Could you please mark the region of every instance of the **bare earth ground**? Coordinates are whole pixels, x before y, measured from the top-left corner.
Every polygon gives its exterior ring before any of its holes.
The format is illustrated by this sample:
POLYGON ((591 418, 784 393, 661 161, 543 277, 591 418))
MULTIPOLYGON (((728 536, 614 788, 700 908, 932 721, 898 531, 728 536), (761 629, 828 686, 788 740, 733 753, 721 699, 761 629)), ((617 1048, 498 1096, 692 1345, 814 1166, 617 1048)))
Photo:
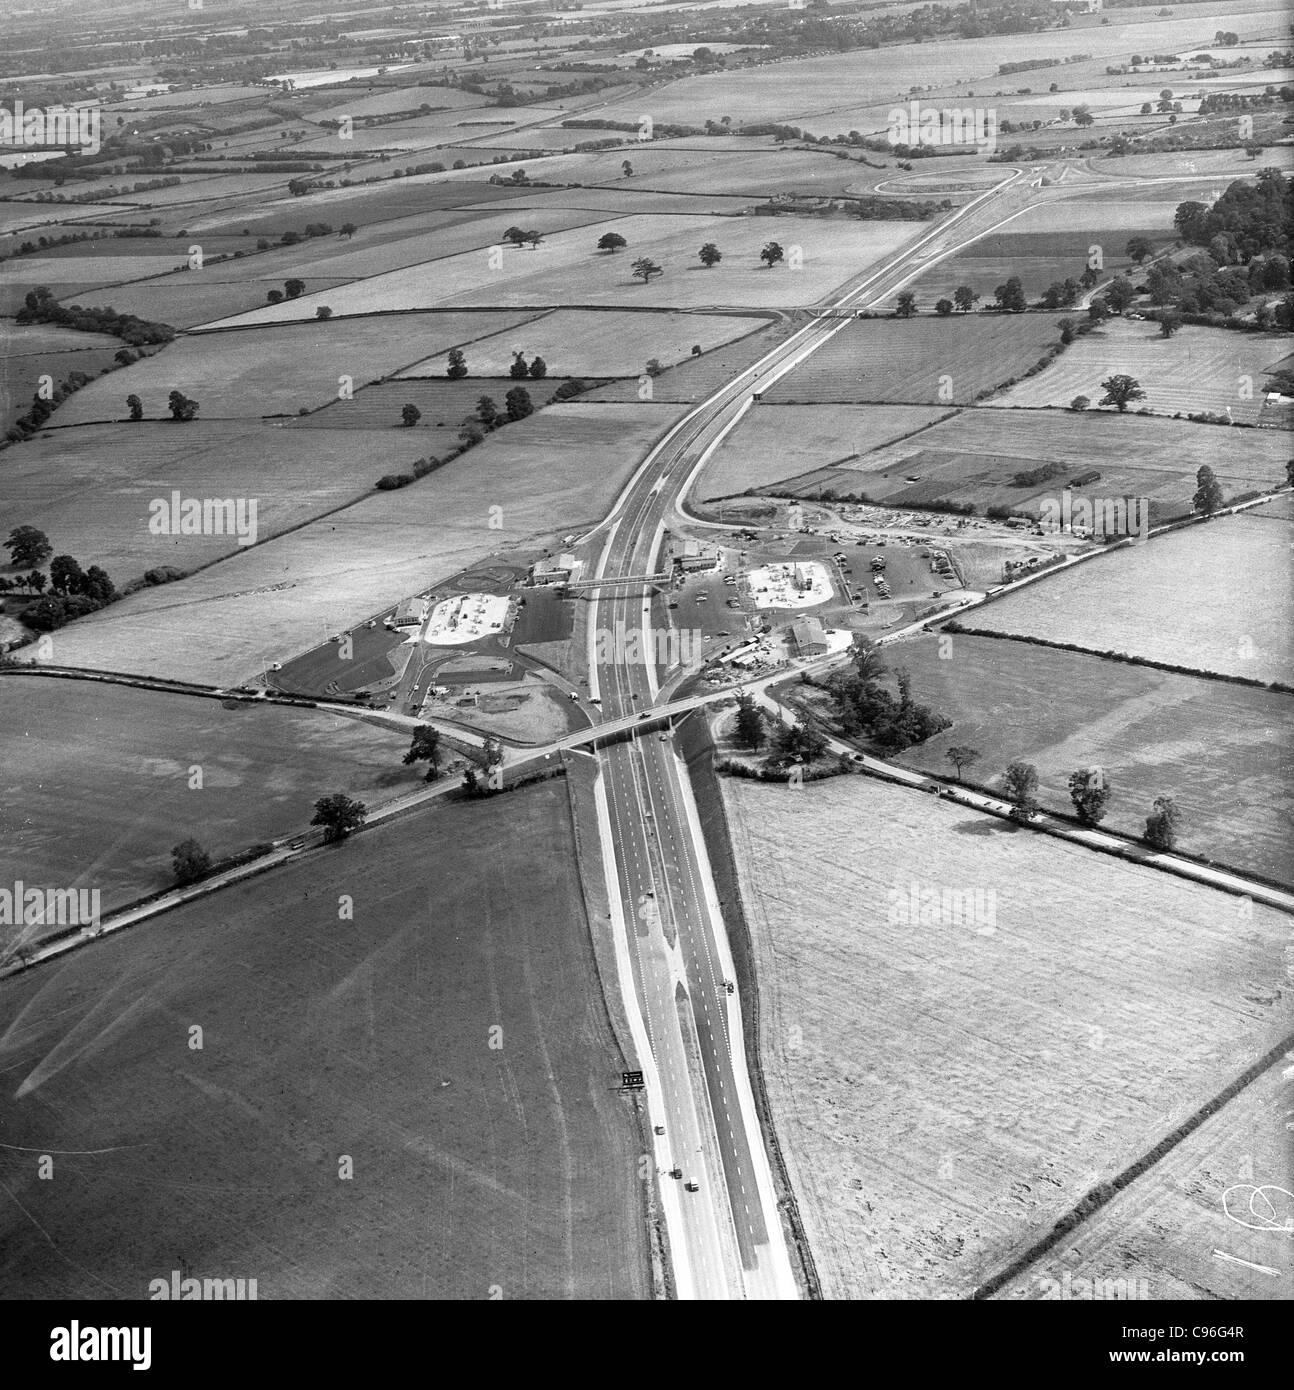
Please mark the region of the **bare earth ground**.
POLYGON ((763 1003, 761 1051, 777 1128, 827 1297, 961 1298, 1037 1239, 1088 1190, 1138 1157, 1289 1031, 1280 1004, 1288 919, 1225 895, 1079 849, 872 779, 840 778, 796 790, 722 778, 763 1003), (996 892, 980 923, 910 925, 895 919, 911 886, 996 892))
MULTIPOLYGON (((520 547, 554 527, 599 521, 637 464, 680 412, 674 405, 557 405, 499 431, 447 467, 399 491, 373 494, 349 508, 167 586, 144 590, 59 632, 54 641, 59 664, 144 674, 168 674, 201 683, 236 684, 431 583, 501 549, 520 547)), ((328 437, 301 430, 302 438, 328 437)))
POLYGON ((622 1060, 610 1034, 577 876, 566 790, 559 780, 493 801, 428 810, 6 982, 0 989, 0 1081, 6 1100, 0 1168, 10 1198, 0 1215, 0 1292, 10 1298, 146 1298, 149 1281, 179 1267, 198 1277, 256 1277, 259 1298, 645 1298, 649 1290, 638 1158, 643 1143, 631 1103, 613 1094, 622 1060), (38 1181, 33 1152, 54 1152, 55 1179, 38 1181), (353 901, 354 920, 338 920, 342 895, 353 901))

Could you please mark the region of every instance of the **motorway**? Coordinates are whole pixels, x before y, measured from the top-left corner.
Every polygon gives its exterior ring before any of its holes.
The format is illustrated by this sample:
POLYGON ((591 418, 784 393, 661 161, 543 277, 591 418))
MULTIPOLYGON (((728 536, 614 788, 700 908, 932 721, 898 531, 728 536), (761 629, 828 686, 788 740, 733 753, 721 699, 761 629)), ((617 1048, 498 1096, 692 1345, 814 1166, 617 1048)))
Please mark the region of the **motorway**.
MULTIPOLYGON (((687 773, 668 736, 653 734, 599 748, 598 816, 624 1000, 644 1071, 654 1150, 677 1290, 681 1298, 794 1298, 799 1296, 746 1066, 739 992, 728 990, 735 974, 687 773)), ((665 528, 680 521, 680 502, 700 468, 761 392, 843 329, 851 311, 885 302, 922 270, 1020 211, 1036 190, 1037 169, 1016 171, 902 249, 886 267, 852 280, 816 318, 684 417, 647 458, 606 520, 584 539, 602 542, 595 577, 621 580, 656 573, 665 528)), ((620 722, 652 709, 659 691, 655 664, 615 652, 609 662, 596 658, 596 632, 643 628, 642 652, 652 652, 652 586, 630 584, 592 592, 589 620, 590 694, 601 699, 607 722, 620 722)))

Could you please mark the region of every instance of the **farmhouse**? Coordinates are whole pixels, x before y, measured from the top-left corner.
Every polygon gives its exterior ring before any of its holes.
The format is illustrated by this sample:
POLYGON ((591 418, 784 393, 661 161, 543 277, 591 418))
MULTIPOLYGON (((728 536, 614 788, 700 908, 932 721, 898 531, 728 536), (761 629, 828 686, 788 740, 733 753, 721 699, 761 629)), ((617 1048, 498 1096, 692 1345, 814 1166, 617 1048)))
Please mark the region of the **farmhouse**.
POLYGON ((808 618, 792 623, 788 629, 789 643, 796 655, 807 656, 822 654, 829 650, 826 634, 821 622, 815 618, 808 618))

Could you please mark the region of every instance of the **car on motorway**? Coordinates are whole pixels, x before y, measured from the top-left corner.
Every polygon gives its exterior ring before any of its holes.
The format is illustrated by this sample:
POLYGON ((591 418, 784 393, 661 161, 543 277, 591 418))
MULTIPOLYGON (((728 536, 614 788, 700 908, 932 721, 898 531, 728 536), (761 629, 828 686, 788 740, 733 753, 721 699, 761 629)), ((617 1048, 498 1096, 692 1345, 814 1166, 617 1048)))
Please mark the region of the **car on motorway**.
POLYGON ((694 1193, 699 1191, 699 1184, 694 1180, 690 1180, 685 1183, 685 1189, 689 1192, 694 1193))
POLYGON ((654 1133, 659 1136, 662 1136, 666 1133, 664 1125, 656 1125, 654 1128, 654 1133))
POLYGON ((650 711, 643 711, 638 716, 639 720, 647 720, 652 717, 650 711))
POLYGON ((677 1180, 682 1179, 683 1175, 681 1168, 676 1167, 670 1170, 669 1175, 672 1178, 677 1180))

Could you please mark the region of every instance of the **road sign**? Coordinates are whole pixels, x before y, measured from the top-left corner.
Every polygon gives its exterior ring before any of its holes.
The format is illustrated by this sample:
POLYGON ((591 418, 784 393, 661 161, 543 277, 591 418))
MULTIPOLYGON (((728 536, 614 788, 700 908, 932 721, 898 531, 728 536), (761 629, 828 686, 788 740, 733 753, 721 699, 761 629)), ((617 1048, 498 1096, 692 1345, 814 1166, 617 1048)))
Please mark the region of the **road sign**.
POLYGON ((622 1089, 629 1090, 640 1090, 644 1088, 644 1073, 640 1070, 635 1071, 622 1071, 622 1089))

